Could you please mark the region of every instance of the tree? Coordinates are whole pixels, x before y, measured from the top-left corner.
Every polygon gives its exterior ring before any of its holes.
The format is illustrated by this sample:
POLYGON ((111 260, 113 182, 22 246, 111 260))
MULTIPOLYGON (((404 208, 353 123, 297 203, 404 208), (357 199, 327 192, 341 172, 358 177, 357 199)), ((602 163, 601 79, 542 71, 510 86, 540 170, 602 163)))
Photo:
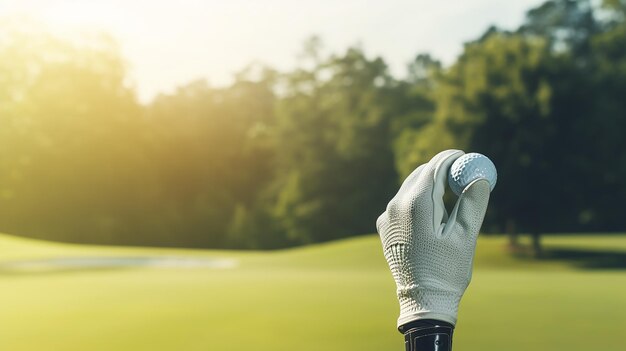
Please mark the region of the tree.
MULTIPOLYGON (((429 140, 423 138, 426 133, 422 133, 422 128, 429 128, 429 124, 432 120, 435 112, 436 106, 434 95, 437 88, 437 80, 442 72, 442 64, 427 54, 421 54, 408 66, 409 74, 406 80, 399 83, 394 91, 395 99, 393 105, 393 117, 391 126, 393 135, 393 147, 396 165, 400 182, 413 171, 417 165, 424 163, 429 160, 429 152, 424 152, 425 145, 429 140)), ((437 146, 441 145, 442 140, 438 140, 437 146)))
POLYGON ((273 128, 274 104, 274 94, 272 90, 272 73, 267 69, 257 81, 249 77, 250 72, 242 72, 233 86, 225 88, 212 88, 204 81, 193 82, 178 89, 176 93, 168 96, 162 95, 148 109, 154 142, 150 153, 153 157, 162 198, 163 211, 169 218, 166 225, 179 241, 196 246, 213 247, 240 247, 251 248, 266 247, 265 243, 277 243, 276 238, 262 238, 271 235, 261 214, 265 213, 259 203, 267 186, 273 177, 273 146, 269 132, 273 128))
POLYGON ((343 55, 322 58, 314 40, 308 44, 308 67, 299 69, 286 76, 286 93, 279 106, 277 130, 279 178, 277 182, 279 188, 275 210, 276 217, 293 243, 304 243, 328 240, 373 231, 375 218, 383 209, 382 204, 388 202, 396 181, 390 144, 389 117, 385 109, 388 103, 386 91, 394 85, 381 58, 368 59, 360 48, 350 48, 343 55))
POLYGON ((0 154, 3 194, 1 219, 3 230, 35 236, 77 241, 88 236, 106 241, 131 237, 136 229, 133 219, 144 211, 144 201, 152 200, 139 194, 149 193, 154 183, 139 170, 147 166, 142 154, 140 109, 132 90, 125 85, 125 65, 113 40, 104 35, 91 36, 89 48, 55 38, 32 25, 5 23, 7 30, 0 40, 0 91, 4 98, 1 116, 3 143, 0 154), (124 192, 125 198, 112 196, 124 192))
POLYGON ((614 151, 626 149, 626 141, 623 135, 626 125, 626 102, 623 98, 626 93, 626 23, 624 16, 626 4, 614 2, 616 6, 612 22, 608 24, 605 31, 594 36, 591 43, 590 58, 592 70, 589 75, 590 82, 586 97, 592 107, 591 119, 587 123, 579 126, 579 130, 584 132, 591 146, 582 151, 586 173, 580 174, 587 179, 594 179, 593 193, 588 193, 583 213, 587 228, 594 230, 598 229, 615 231, 623 229, 622 203, 626 196, 626 187, 623 181, 626 177, 626 158, 623 153, 614 151))
POLYGON ((543 66, 547 53, 546 41, 527 39, 518 35, 492 31, 489 35, 466 45, 464 52, 453 66, 442 75, 435 93, 437 107, 434 119, 428 125, 417 132, 416 138, 422 142, 415 147, 421 149, 426 158, 438 149, 457 148, 484 153, 493 159, 499 170, 499 186, 507 191, 493 194, 487 223, 497 228, 507 227, 511 232, 516 225, 537 234, 544 223, 551 220, 548 209, 551 205, 550 198, 538 198, 535 194, 551 187, 541 176, 549 166, 546 156, 550 146, 545 143, 556 133, 550 117, 550 102, 552 91, 548 81, 543 78, 543 66))
POLYGON ((535 8, 528 10, 525 22, 517 31, 520 34, 540 37, 547 41, 550 49, 559 52, 566 52, 576 56, 584 55, 590 48, 590 38, 601 29, 598 22, 595 17, 594 7, 591 1, 587 0, 550 0, 535 8))
POLYGON ((202 80, 182 87, 174 94, 160 97, 147 107, 139 106, 132 89, 125 82, 127 69, 114 41, 103 34, 75 41, 61 40, 31 25, 20 23, 5 26, 9 30, 0 37, 0 199, 0 229, 13 233, 57 240, 118 244, 212 247, 259 247, 278 246, 284 241, 270 225, 266 189, 273 177, 274 147, 272 140, 275 95, 273 89, 274 71, 251 67, 238 75, 235 84, 225 88, 211 88, 202 80), (251 230, 244 235, 234 231, 251 230))

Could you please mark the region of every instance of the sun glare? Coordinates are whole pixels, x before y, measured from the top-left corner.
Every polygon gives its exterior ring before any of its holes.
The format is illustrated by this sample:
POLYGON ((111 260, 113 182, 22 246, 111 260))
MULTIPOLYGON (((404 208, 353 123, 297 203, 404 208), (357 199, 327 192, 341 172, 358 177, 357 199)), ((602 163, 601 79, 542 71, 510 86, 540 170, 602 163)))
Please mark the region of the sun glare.
POLYGON ((452 62, 462 48, 461 42, 480 32, 486 24, 514 25, 523 19, 523 10, 539 0, 527 0, 504 4, 496 1, 470 1, 459 3, 453 12, 445 3, 417 1, 368 2, 366 7, 361 0, 348 0, 338 3, 330 1, 238 0, 220 1, 104 0, 22 0, 0 3, 0 18, 18 15, 27 16, 39 21, 58 36, 72 37, 82 33, 105 32, 118 41, 123 55, 131 64, 129 75, 137 81, 138 94, 146 102, 160 92, 169 91, 192 80, 207 78, 214 85, 226 85, 232 82, 233 75, 251 62, 260 61, 279 69, 290 69, 297 65, 297 55, 305 39, 313 35, 319 35, 329 50, 337 51, 361 41, 370 54, 384 56, 393 74, 404 75, 406 65, 417 52, 430 52, 444 62, 452 62))

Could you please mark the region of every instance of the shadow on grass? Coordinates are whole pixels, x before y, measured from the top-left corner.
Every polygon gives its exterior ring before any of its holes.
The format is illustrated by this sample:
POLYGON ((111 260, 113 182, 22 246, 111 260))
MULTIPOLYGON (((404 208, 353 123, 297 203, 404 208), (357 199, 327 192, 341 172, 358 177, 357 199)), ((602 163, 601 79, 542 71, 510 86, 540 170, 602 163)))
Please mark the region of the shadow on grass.
POLYGON ((626 269, 626 252, 620 251, 592 250, 569 248, 545 248, 539 260, 552 260, 565 261, 572 264, 573 266, 584 269, 626 269))

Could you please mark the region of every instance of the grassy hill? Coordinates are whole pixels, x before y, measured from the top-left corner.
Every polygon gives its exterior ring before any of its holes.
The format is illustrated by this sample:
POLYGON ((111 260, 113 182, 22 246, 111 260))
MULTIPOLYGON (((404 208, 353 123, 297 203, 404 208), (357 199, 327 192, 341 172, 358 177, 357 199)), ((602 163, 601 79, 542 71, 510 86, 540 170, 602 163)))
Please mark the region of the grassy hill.
MULTIPOLYGON (((258 252, 104 247, 51 243, 0 235, 0 350, 151 350, 329 350, 403 350, 403 339, 395 329, 398 306, 395 297, 395 287, 383 257, 377 236, 366 236, 332 243, 272 252, 258 252), (159 266, 109 265, 86 266, 57 264, 73 257, 82 260, 95 257, 114 261, 119 258, 185 260, 227 260, 235 264, 217 268, 169 265, 159 266)), ((550 236, 544 240, 548 258, 541 260, 515 258, 505 252, 505 238, 483 237, 479 240, 474 277, 462 303, 455 339, 455 350, 618 350, 623 348, 626 304, 626 236, 596 236, 550 236)))

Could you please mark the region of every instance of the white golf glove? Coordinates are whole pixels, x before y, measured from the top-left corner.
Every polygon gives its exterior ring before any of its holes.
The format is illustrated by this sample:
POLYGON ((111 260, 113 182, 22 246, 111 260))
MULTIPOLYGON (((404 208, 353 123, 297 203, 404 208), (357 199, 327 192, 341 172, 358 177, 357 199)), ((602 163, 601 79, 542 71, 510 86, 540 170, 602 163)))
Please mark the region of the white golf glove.
POLYGON ((459 302, 471 279, 473 258, 478 234, 486 211, 490 193, 489 183, 485 180, 477 180, 465 188, 449 217, 442 199, 447 181, 447 174, 452 163, 465 152, 457 150, 447 150, 438 154, 426 164, 420 166, 408 176, 395 196, 389 203, 385 212, 377 219, 377 228, 381 238, 385 256, 397 285, 397 293, 400 305, 399 326, 418 319, 434 319, 456 324, 459 302))

